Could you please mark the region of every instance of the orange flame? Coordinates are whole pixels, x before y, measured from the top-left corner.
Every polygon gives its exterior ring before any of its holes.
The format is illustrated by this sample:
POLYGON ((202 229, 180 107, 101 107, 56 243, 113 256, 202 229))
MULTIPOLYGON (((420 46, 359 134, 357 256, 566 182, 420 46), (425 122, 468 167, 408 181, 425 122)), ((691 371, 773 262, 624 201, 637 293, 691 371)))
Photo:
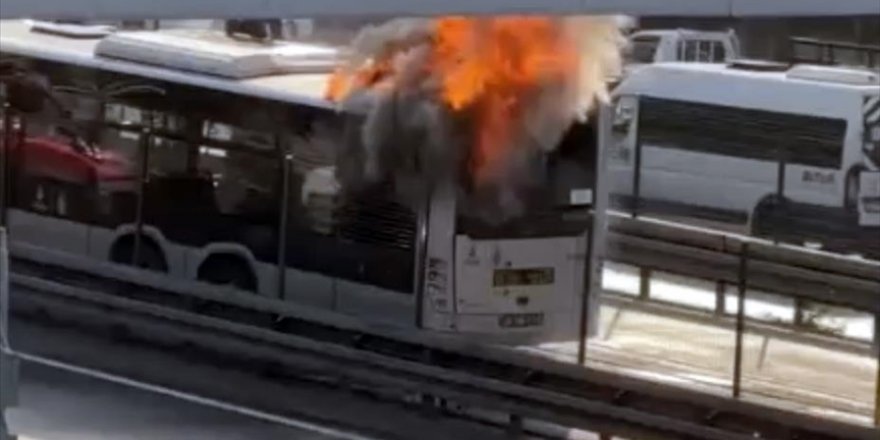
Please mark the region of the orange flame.
POLYGON ((337 102, 342 100, 355 90, 375 87, 386 78, 391 76, 392 71, 389 63, 385 60, 381 60, 364 66, 355 72, 351 73, 347 72, 342 69, 336 69, 329 79, 325 93, 326 98, 332 101, 337 102))
MULTIPOLYGON (((492 177, 512 148, 517 148, 513 141, 517 122, 523 118, 531 95, 537 92, 542 86, 572 79, 578 71, 578 49, 558 19, 541 17, 509 17, 487 18, 445 17, 433 21, 429 59, 424 68, 426 73, 438 78, 437 97, 455 113, 468 115, 472 124, 472 170, 478 184, 492 177)), ((350 92, 359 88, 371 88, 389 78, 391 86, 395 88, 393 62, 394 50, 384 50, 381 58, 372 60, 357 68, 353 72, 337 71, 328 83, 327 98, 337 101, 344 99, 350 92)))

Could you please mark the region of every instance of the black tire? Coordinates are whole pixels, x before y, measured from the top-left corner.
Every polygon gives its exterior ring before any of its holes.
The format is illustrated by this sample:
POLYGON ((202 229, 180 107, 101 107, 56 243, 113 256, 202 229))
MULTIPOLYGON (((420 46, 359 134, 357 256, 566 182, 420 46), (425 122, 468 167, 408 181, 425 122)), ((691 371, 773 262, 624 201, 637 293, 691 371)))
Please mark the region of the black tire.
POLYGON ((205 261, 199 269, 198 274, 199 280, 205 281, 213 284, 233 286, 242 290, 254 292, 257 290, 257 283, 256 278, 246 261, 239 257, 227 254, 212 255, 205 261))
POLYGON ((163 253, 154 241, 146 237, 142 238, 137 264, 134 264, 134 253, 135 241, 133 236, 127 236, 122 238, 112 247, 111 251, 110 260, 115 263, 130 265, 134 265, 144 269, 160 272, 167 272, 168 268, 166 260, 163 253))
POLYGON ((847 211, 854 212, 858 209, 858 196, 860 188, 860 184, 859 177, 864 168, 856 166, 850 169, 846 175, 844 185, 844 198, 843 203, 844 207, 847 211))
POLYGON ((775 196, 769 196, 760 201, 752 214, 750 232, 753 237, 769 237, 773 235, 775 228, 773 227, 775 214, 779 210, 780 202, 779 198, 775 196))

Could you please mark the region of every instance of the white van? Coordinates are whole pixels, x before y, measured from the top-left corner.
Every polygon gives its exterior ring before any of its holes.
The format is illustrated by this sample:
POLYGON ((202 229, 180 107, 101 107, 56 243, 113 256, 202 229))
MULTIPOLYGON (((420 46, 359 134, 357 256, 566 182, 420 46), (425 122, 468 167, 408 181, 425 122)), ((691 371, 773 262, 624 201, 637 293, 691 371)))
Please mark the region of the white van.
POLYGON ((727 64, 663 63, 646 66, 631 73, 614 92, 617 105, 615 132, 618 139, 610 160, 611 195, 616 204, 644 213, 650 212, 677 217, 693 217, 748 226, 753 234, 793 237, 803 234, 857 246, 867 240, 880 248, 880 220, 874 187, 880 167, 880 75, 876 72, 849 68, 803 65, 792 66, 743 61, 727 64))

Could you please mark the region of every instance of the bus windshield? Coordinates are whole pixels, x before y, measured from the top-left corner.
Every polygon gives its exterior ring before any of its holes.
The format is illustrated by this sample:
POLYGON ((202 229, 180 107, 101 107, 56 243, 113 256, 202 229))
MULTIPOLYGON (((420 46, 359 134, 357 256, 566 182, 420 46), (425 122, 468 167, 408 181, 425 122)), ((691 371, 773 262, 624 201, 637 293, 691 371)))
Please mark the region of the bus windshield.
POLYGON ((519 193, 519 198, 523 205, 521 214, 499 221, 491 221, 482 216, 471 214, 476 210, 471 206, 465 206, 463 201, 459 202, 457 221, 457 232, 476 238, 519 238, 583 234, 589 224, 589 209, 592 204, 595 167, 595 138, 592 125, 585 123, 573 125, 558 148, 546 157, 543 182, 519 193))

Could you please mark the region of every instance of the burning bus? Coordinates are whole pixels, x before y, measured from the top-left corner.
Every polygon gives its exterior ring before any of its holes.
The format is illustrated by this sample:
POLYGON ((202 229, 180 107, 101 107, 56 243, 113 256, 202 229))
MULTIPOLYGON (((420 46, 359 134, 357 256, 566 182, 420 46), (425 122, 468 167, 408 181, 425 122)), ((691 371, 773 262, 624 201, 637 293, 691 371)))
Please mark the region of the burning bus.
MULTIPOLYGON (((517 342, 573 337, 584 292, 596 163, 594 104, 606 96, 605 80, 619 63, 614 22, 596 18, 447 18, 432 20, 405 20, 367 29, 346 49, 228 35, 211 29, 181 29, 68 36, 61 32, 44 33, 30 22, 5 22, 0 30, 0 56, 17 61, 27 74, 40 78, 49 99, 65 103, 63 113, 44 105, 32 112, 7 111, 6 120, 20 120, 14 139, 37 139, 74 120, 88 136, 60 141, 59 148, 92 147, 101 180, 132 182, 128 197, 107 197, 100 220, 68 210, 51 215, 33 208, 33 196, 15 197, 7 207, 12 242, 165 272, 171 277, 203 281, 376 321, 517 342)), ((12 154, 10 167, 18 172, 26 163, 12 154)), ((13 172, 11 185, 21 187, 23 173, 13 172)))

